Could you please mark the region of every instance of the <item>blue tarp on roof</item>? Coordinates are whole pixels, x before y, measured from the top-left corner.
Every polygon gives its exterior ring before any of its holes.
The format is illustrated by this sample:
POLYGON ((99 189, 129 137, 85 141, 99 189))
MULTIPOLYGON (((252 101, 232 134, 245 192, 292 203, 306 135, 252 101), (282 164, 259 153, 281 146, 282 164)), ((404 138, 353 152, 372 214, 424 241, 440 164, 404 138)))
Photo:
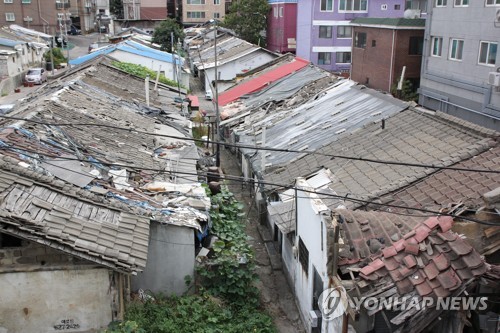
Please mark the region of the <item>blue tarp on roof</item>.
MULTIPOLYGON (((87 55, 80 57, 76 59, 70 60, 70 65, 78 65, 91 60, 103 54, 108 54, 116 50, 118 50, 134 54, 153 59, 160 61, 172 63, 173 61, 173 55, 169 53, 157 50, 146 46, 136 42, 127 40, 123 42, 100 49, 97 50, 87 55)), ((183 60, 181 57, 181 63, 183 60)))
POLYGON ((14 47, 14 46, 19 45, 24 43, 26 43, 22 41, 18 41, 5 38, 0 38, 0 44, 1 46, 14 47))

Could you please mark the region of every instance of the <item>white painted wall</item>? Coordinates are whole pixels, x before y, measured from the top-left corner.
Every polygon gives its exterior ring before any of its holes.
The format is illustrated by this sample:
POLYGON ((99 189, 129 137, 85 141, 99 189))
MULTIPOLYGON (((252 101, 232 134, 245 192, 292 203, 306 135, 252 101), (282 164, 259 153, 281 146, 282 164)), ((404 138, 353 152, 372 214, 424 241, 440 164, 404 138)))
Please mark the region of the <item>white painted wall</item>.
MULTIPOLYGON (((160 69, 167 79, 174 80, 173 64, 169 62, 157 60, 123 51, 117 49, 110 54, 110 56, 121 62, 126 62, 144 66, 152 70, 157 71, 160 69)), ((150 78, 153 80, 156 78, 150 78)))
MULTIPOLYGON (((257 50, 240 58, 226 63, 219 66, 217 70, 220 74, 219 80, 231 80, 235 78, 237 74, 241 73, 245 70, 250 70, 254 68, 258 67, 270 61, 276 57, 269 53, 261 50, 257 50)), ((214 68, 208 68, 205 72, 205 83, 206 91, 210 86, 210 82, 215 79, 215 72, 214 68)))
MULTIPOLYGON (((297 236, 301 238, 309 252, 309 262, 308 273, 307 277, 297 256, 295 263, 291 264, 292 268, 295 264, 295 285, 294 287, 298 303, 300 313, 305 324, 307 332, 311 332, 309 311, 313 310, 313 291, 314 267, 319 274, 323 282, 323 290, 328 288, 327 261, 327 228, 324 221, 325 216, 330 216, 330 212, 324 204, 312 194, 298 190, 297 195, 297 236)), ((332 333, 341 332, 342 326, 342 319, 338 318, 328 322, 322 320, 322 332, 327 332, 332 333)), ((297 184, 300 186, 308 185, 306 181, 299 179, 297 184)), ((283 253, 283 258, 290 258, 289 253, 283 253)), ((284 252, 290 250, 284 247, 284 252)), ((296 244, 298 252, 298 238, 296 244)))
POLYGON ((0 288, 1 292, 0 311, 0 332, 17 333, 81 332, 106 327, 112 319, 109 273, 107 269, 82 269, 80 270, 62 270, 31 272, 7 273, 0 274, 0 288), (63 320, 70 320, 72 324, 78 325, 79 329, 63 330, 58 330, 56 325, 61 325, 63 320))

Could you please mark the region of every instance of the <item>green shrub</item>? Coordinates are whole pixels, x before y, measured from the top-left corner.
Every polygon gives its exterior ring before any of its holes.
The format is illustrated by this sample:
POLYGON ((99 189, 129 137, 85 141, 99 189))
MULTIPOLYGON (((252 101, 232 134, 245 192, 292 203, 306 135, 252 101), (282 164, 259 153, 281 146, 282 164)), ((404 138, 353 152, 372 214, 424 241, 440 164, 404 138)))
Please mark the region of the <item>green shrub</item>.
MULTIPOLYGON (((151 80, 156 80, 157 72, 154 71, 144 66, 135 64, 115 61, 111 63, 112 65, 128 73, 145 79, 148 74, 151 80)), ((164 84, 174 87, 178 86, 177 82, 174 81, 167 78, 161 73, 158 81, 164 84)), ((185 88, 184 86, 180 85, 181 88, 185 88)))

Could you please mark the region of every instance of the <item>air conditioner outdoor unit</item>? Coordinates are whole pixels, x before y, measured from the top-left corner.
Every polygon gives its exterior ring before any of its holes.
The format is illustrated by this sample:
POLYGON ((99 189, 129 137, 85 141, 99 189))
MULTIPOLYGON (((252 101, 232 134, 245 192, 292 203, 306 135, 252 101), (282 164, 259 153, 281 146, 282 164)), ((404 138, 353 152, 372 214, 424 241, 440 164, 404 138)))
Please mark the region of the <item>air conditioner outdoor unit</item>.
POLYGON ((500 87, 500 72, 490 72, 489 75, 489 81, 488 79, 489 84, 495 87, 500 87))

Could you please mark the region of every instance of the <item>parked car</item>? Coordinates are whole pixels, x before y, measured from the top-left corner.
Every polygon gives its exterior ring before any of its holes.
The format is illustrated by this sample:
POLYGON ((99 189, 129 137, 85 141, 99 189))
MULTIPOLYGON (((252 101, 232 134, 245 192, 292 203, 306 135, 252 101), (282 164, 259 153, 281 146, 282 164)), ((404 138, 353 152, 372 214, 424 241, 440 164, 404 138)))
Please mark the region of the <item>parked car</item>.
POLYGON ((45 69, 41 68, 31 68, 33 69, 29 69, 25 76, 24 81, 24 82, 28 83, 41 84, 45 82, 47 82, 47 73, 45 69))
POLYGON ((67 30, 67 34, 72 35, 81 35, 81 30, 77 28, 73 25, 71 25, 69 30, 67 30))

